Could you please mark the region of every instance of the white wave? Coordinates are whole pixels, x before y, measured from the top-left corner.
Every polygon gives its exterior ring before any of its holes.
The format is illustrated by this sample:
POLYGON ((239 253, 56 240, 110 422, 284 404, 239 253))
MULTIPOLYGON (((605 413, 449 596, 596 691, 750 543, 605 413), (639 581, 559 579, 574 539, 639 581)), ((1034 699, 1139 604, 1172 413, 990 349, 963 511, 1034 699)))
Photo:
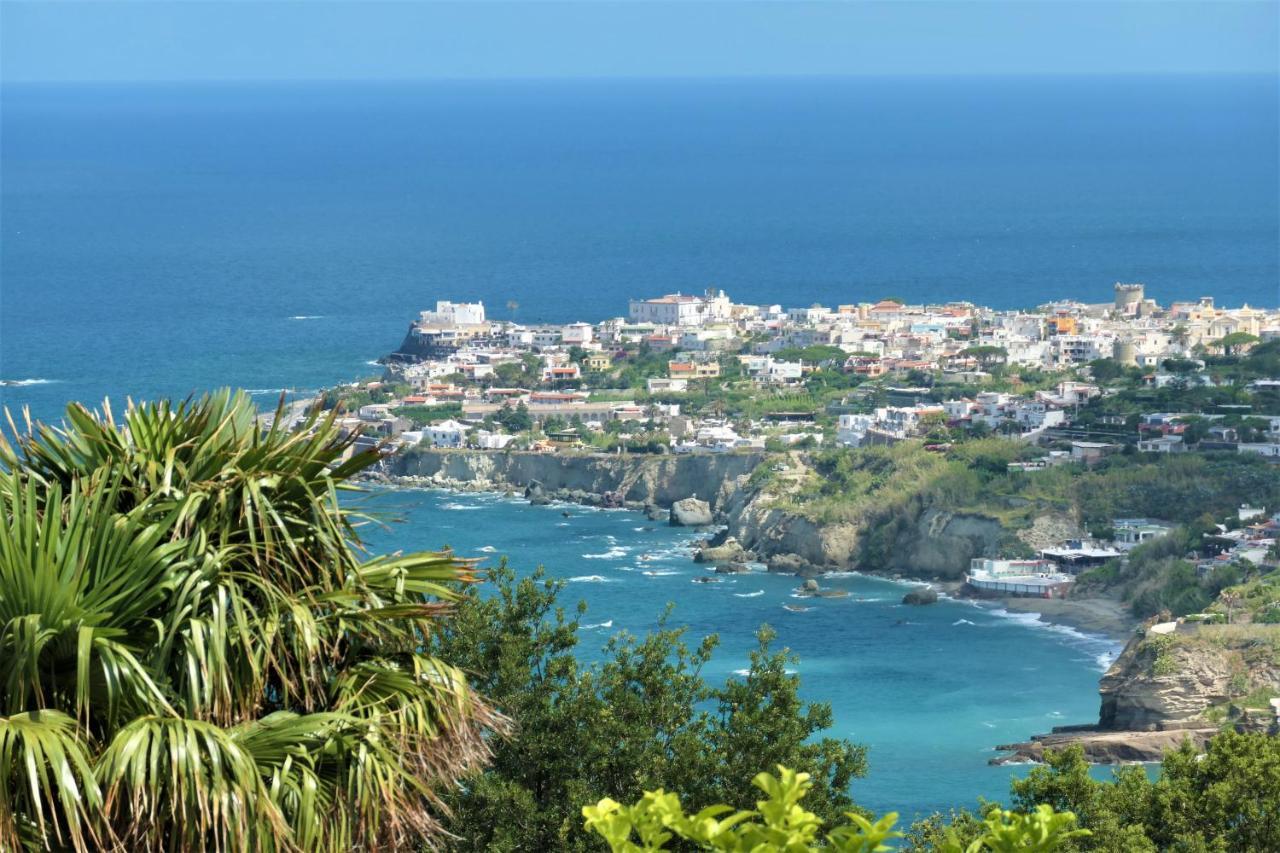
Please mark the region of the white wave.
POLYGON ((22 387, 35 385, 52 384, 62 381, 53 379, 39 378, 26 378, 24 379, 16 379, 0 380, 0 386, 15 386, 22 387))
POLYGON ((661 577, 678 575, 681 572, 666 570, 652 570, 648 571, 645 571, 641 574, 651 577, 661 577))
POLYGON ((987 612, 1016 624, 1061 635, 1071 645, 1082 647, 1091 652, 1097 652, 1092 661, 1104 672, 1119 654, 1123 644, 1102 636, 1081 631, 1073 627, 1044 621, 1038 612, 1011 612, 1001 607, 987 608, 987 612))
POLYGON ((487 546, 482 546, 476 549, 477 551, 485 553, 493 553, 497 551, 495 547, 491 545, 485 545, 487 546))
POLYGON ((292 315, 288 319, 296 321, 316 320, 324 318, 324 315, 292 315))
POLYGON ((613 624, 613 620, 611 619, 600 623, 584 624, 580 628, 587 629, 593 629, 612 628, 613 624))
POLYGON ((457 503, 449 503, 441 504, 440 508, 444 510, 457 511, 470 511, 483 509, 483 507, 457 503))
POLYGON ((603 576, 595 575, 588 575, 586 576, 577 576, 569 578, 567 582, 583 582, 602 583, 613 582, 603 576))
POLYGON ((763 595, 765 591, 763 589, 750 593, 732 594, 736 597, 749 598, 757 597, 763 595))
POLYGON ((1064 718, 1065 714, 1058 710, 1053 710, 1045 714, 1046 717, 1056 719, 1064 718))
POLYGON ((557 522, 554 526, 561 527, 566 527, 570 526, 569 522, 557 522))
POLYGON ((966 625, 974 626, 977 624, 967 619, 961 618, 952 623, 953 626, 966 625))
POLYGON ((363 364, 370 366, 379 367, 384 366, 376 360, 366 360, 363 364))
POLYGON ((611 548, 602 553, 596 554, 582 554, 583 559, 608 559, 612 560, 625 558, 632 549, 620 546, 611 548))
POLYGON ((284 394, 305 395, 315 393, 309 390, 286 388, 263 388, 259 389, 244 389, 247 394, 254 395, 275 395, 284 394))

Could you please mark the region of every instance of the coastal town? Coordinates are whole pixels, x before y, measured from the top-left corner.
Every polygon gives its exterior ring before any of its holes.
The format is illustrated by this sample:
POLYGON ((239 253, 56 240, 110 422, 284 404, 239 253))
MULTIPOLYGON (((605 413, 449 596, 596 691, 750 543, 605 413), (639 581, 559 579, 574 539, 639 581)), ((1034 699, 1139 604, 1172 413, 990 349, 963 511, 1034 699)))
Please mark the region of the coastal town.
MULTIPOLYGON (((1140 284, 1116 283, 1112 302, 1097 304, 1061 300, 1029 310, 997 310, 962 302, 913 306, 893 298, 834 306, 738 305, 721 289, 630 300, 627 315, 596 322, 530 325, 490 318, 483 304, 441 301, 412 322, 399 348, 382 359, 383 374, 326 392, 325 406, 340 408, 339 425, 361 445, 389 453, 420 449, 564 455, 778 454, 916 444, 937 455, 991 436, 1017 448, 1003 467, 1029 479, 1064 465, 1090 469, 1115 456, 1159 457, 1177 454, 1247 455, 1280 464, 1280 309, 1218 307, 1212 297, 1162 306, 1140 284)), ((970 594, 1048 599, 1067 597, 1077 578, 1176 528, 1169 519, 1119 517, 1065 531, 1017 552, 973 555, 963 575, 970 594)), ((1274 557, 1280 508, 1241 504, 1211 519, 1201 534, 1213 543, 1194 554, 1201 580, 1223 565, 1260 564, 1274 557)))

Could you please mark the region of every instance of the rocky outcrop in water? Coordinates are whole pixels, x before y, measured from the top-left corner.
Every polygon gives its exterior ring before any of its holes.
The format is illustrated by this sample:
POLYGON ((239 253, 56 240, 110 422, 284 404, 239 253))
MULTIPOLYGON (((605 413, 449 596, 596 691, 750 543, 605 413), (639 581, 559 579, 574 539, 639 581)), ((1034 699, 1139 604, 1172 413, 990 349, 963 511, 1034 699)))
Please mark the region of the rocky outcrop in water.
POLYGON ((719 545, 706 544, 694 553, 695 562, 710 563, 721 563, 725 562, 742 563, 752 560, 752 555, 743 548, 736 538, 729 536, 719 545))
POLYGON ((1179 748, 1188 738, 1197 749, 1203 749, 1208 740, 1219 731, 1216 727, 1197 728, 1156 731, 1108 731, 1086 728, 1058 729, 1052 734, 1038 736, 1027 742, 1001 745, 995 748, 1009 754, 991 759, 989 763, 997 765, 1044 761, 1045 749, 1061 750, 1071 746, 1081 746, 1088 761, 1099 764, 1160 761, 1165 753, 1179 748))
POLYGON ((920 606, 934 604, 939 600, 938 592, 930 587, 922 587, 912 590, 905 594, 901 603, 908 605, 920 606))
POLYGON ((714 518, 710 503, 691 497, 674 502, 671 507, 669 524, 673 526, 698 527, 712 525, 714 518))

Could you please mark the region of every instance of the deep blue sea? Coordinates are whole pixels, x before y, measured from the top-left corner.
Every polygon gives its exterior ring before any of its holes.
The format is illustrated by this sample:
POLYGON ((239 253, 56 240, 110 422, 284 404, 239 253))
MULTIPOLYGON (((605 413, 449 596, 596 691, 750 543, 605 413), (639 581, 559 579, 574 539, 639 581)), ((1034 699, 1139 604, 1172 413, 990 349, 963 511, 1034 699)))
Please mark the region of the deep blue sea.
MULTIPOLYGON (((834 304, 892 296, 1021 307, 1056 298, 1109 300, 1114 281, 1142 281, 1159 301, 1211 295, 1224 304, 1280 304, 1277 82, 1275 77, 1043 78, 513 82, 0 88, 0 380, 0 402, 53 419, 67 400, 178 395, 225 384, 254 389, 265 403, 282 388, 305 390, 375 372, 369 362, 396 347, 411 317, 438 299, 484 300, 492 315, 526 321, 595 320, 624 313, 628 297, 719 286, 739 301, 834 304)), ((743 667, 755 627, 767 620, 799 654, 806 695, 833 702, 840 732, 871 745, 872 774, 854 790, 867 806, 919 811, 1005 794, 1010 770, 986 767, 990 745, 1096 715, 1098 659, 1111 645, 955 602, 902 614, 899 586, 860 577, 836 579, 863 599, 821 601, 803 615, 784 611, 793 579, 754 577, 695 587, 685 534, 647 526, 631 513, 549 511, 480 497, 406 491, 389 498, 409 520, 377 543, 390 549, 452 545, 467 553, 509 553, 522 571, 542 562, 591 603, 590 623, 643 631, 671 600, 694 635, 721 633, 717 675, 743 667)))
POLYGON ((1211 295, 1228 304, 1280 302, 1277 81, 1276 77, 1038 78, 471 82, 271 85, 5 86, 0 94, 0 379, 56 382, 0 390, 0 400, 54 415, 67 398, 172 394, 228 383, 252 389, 309 388, 371 372, 367 362, 395 348, 415 313, 438 299, 483 299, 493 316, 550 321, 594 320, 625 313, 628 297, 720 286, 740 301, 835 304, 895 295, 910 300, 964 299, 1005 307, 1028 306, 1052 298, 1109 299, 1114 281, 1144 281, 1160 301, 1211 295))
POLYGON ((371 502, 376 511, 402 519, 388 532, 369 537, 375 549, 453 547, 458 553, 495 562, 505 555, 521 573, 543 564, 551 574, 569 581, 561 598, 569 611, 580 599, 589 603, 581 639, 584 655, 596 655, 612 631, 642 634, 655 626, 667 603, 675 603, 672 624, 687 625, 690 645, 715 632, 723 641, 703 675, 716 684, 748 666, 756 629, 765 622, 778 631, 777 645, 797 652, 803 696, 832 703, 836 721, 833 733, 869 745, 870 774, 852 786, 856 801, 876 810, 911 814, 974 804, 978 795, 1008 801, 1009 778, 1026 767, 988 767, 994 744, 1020 740, 1062 724, 1095 721, 1098 710, 1097 681, 1118 644, 1039 621, 1036 617, 949 599, 923 609, 900 604, 907 585, 854 574, 826 576, 821 584, 852 593, 844 599, 796 599, 797 579, 763 573, 725 577, 717 585, 692 582, 709 570, 692 561, 691 543, 702 534, 652 523, 636 512, 595 510, 571 505, 540 507, 498 496, 398 489, 371 502), (787 603, 810 606, 806 613, 784 610, 787 603))

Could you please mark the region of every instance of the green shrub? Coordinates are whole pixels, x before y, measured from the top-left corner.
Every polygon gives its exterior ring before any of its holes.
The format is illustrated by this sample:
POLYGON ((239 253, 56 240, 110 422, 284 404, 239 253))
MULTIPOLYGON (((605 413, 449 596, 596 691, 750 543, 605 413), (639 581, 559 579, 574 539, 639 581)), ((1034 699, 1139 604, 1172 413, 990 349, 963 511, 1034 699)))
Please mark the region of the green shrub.
MULTIPOLYGON (((635 853, 667 850, 670 841, 690 842, 694 849, 759 853, 801 853, 823 849, 840 853, 878 853, 895 849, 884 843, 904 836, 893 829, 899 815, 891 812, 874 821, 853 812, 846 813, 846 822, 823 833, 823 821, 799 804, 811 786, 809 775, 778 766, 779 776, 760 772, 752 782, 766 795, 752 810, 737 810, 725 805, 710 806, 690 816, 685 813, 678 795, 660 790, 648 792, 634 805, 626 806, 607 798, 581 809, 588 829, 604 838, 614 853, 635 853)), ((970 853, 1016 851, 1047 853, 1064 849, 1071 839, 1090 835, 1089 830, 1076 828, 1076 817, 1070 812, 1055 812, 1051 806, 1041 805, 1025 814, 994 809, 982 823, 979 837, 965 845, 950 832, 937 848, 940 853, 970 853)))

